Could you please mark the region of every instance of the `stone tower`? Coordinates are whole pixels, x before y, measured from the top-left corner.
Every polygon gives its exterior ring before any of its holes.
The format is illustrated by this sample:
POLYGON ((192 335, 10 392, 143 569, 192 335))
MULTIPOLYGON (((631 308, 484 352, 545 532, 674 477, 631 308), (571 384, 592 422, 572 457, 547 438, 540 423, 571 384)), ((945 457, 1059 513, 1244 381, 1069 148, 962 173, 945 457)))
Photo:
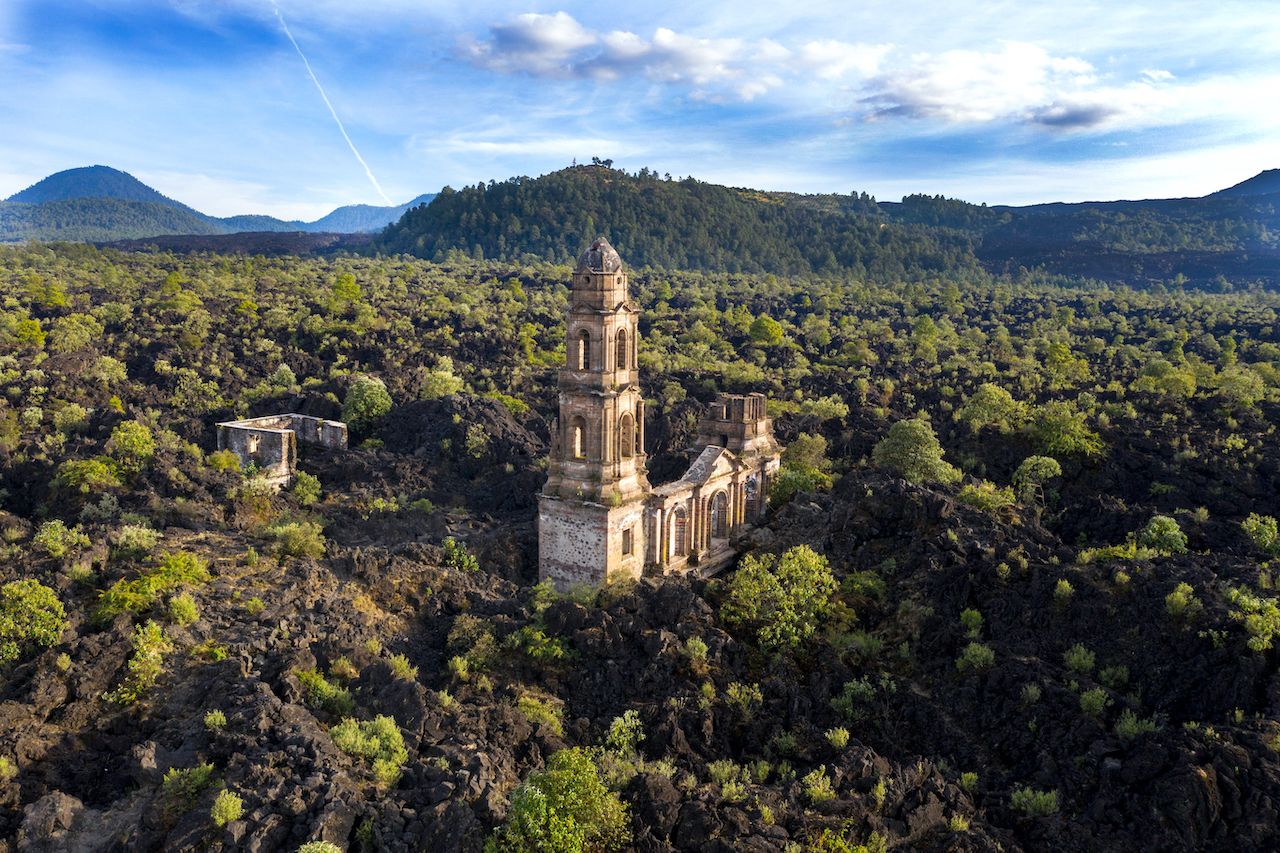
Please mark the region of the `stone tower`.
POLYGON ((539 523, 540 578, 550 579, 561 589, 577 584, 600 585, 615 571, 638 577, 644 565, 644 502, 650 490, 646 475, 644 444, 644 404, 638 382, 638 306, 628 298, 627 279, 620 257, 606 239, 599 238, 579 258, 573 276, 566 320, 566 362, 559 375, 559 417, 553 424, 548 480, 540 498, 539 523))

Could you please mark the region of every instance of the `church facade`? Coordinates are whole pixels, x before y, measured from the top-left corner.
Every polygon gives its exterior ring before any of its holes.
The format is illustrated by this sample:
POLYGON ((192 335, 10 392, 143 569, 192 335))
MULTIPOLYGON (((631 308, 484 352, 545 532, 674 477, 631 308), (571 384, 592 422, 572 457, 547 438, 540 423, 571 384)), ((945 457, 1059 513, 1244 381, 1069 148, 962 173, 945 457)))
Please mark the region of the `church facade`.
POLYGON ((779 466, 780 449, 774 438, 764 395, 720 395, 700 421, 694 461, 681 479, 654 489, 647 480, 644 435, 644 404, 637 367, 639 306, 629 298, 626 273, 617 252, 603 239, 598 239, 580 256, 573 275, 566 319, 566 362, 559 375, 559 416, 553 423, 547 482, 539 499, 539 577, 562 589, 577 585, 601 586, 609 577, 694 571, 709 573, 734 558, 731 539, 764 512, 769 486, 779 466))

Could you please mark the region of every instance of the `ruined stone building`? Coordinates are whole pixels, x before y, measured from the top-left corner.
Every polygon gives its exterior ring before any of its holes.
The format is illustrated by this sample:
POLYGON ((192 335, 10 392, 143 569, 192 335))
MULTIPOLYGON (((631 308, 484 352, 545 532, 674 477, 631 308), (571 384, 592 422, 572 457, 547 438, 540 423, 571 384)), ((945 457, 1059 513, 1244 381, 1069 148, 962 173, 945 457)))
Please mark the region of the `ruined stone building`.
POLYGON ((762 394, 720 396, 700 422, 694 460, 684 477, 654 489, 647 480, 644 435, 644 404, 637 366, 639 309, 627 292, 627 277, 618 254, 605 239, 597 239, 580 257, 573 275, 566 321, 566 363, 559 375, 559 417, 553 422, 549 477, 539 501, 539 574, 562 589, 578 584, 599 585, 616 572, 631 576, 691 571, 711 572, 732 559, 731 537, 761 516, 780 455, 762 394))
POLYGON ((347 448, 347 427, 345 423, 292 413, 217 423, 217 450, 231 450, 237 455, 243 467, 255 466, 259 475, 271 486, 280 488, 291 484, 295 476, 299 442, 338 449, 347 448))

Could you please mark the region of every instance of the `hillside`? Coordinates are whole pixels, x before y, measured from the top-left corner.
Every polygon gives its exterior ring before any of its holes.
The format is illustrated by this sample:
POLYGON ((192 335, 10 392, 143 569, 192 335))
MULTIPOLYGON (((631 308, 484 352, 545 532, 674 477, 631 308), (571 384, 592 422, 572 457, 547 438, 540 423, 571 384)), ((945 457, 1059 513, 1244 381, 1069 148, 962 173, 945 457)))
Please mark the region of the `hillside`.
POLYGON ((634 262, 658 267, 789 274, 825 274, 842 271, 879 278, 941 273, 962 274, 980 266, 997 273, 1039 268, 1051 274, 1144 284, 1180 280, 1201 284, 1260 281, 1280 285, 1280 196, 1260 196, 990 207, 937 196, 913 195, 898 203, 879 203, 865 195, 806 195, 731 188, 691 180, 662 180, 648 169, 632 174, 599 166, 580 166, 545 175, 444 191, 431 206, 409 212, 378 239, 379 249, 438 258, 451 251, 512 261, 528 254, 564 262, 577 250, 582 235, 600 230, 634 262))
POLYGON ((376 231, 399 219, 410 207, 430 202, 434 194, 422 194, 408 203, 395 206, 351 205, 340 207, 314 222, 283 220, 260 214, 249 214, 226 217, 211 217, 165 196, 127 173, 103 165, 65 170, 48 177, 0 202, 0 242, 68 240, 72 241, 107 242, 165 235, 202 235, 250 232, 362 233, 376 231))
POLYGON ((599 166, 583 166, 561 170, 536 179, 515 178, 496 184, 442 190, 432 204, 412 210, 385 231, 376 245, 385 252, 406 252, 431 259, 455 250, 482 257, 512 260, 529 255, 565 262, 579 250, 583 234, 603 233, 634 264, 672 268, 796 274, 849 270, 879 277, 971 269, 977 266, 967 238, 887 223, 869 196, 804 197, 725 187, 688 178, 680 181, 664 180, 645 169, 635 175, 599 166))
POLYGON ((1257 175, 1231 187, 1216 192, 1210 197, 1269 195, 1280 194, 1280 169, 1273 169, 1263 171, 1257 175))

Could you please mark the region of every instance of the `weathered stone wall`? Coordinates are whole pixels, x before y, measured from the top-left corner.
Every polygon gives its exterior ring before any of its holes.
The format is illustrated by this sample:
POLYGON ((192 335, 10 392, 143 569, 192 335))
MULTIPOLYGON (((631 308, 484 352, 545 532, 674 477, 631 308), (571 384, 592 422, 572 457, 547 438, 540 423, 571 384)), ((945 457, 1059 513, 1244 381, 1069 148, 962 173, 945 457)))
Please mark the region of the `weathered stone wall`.
POLYGON ((562 591, 576 585, 600 586, 606 578, 606 556, 608 540, 608 513, 605 507, 543 495, 540 499, 538 530, 539 544, 539 575, 541 580, 551 580, 557 589, 562 591))
POLYGON ((297 448, 299 442, 344 450, 347 446, 347 426, 343 423, 299 414, 290 413, 218 424, 218 450, 231 450, 238 456, 243 466, 256 465, 267 482, 277 487, 289 484, 293 478, 296 470, 297 448))

